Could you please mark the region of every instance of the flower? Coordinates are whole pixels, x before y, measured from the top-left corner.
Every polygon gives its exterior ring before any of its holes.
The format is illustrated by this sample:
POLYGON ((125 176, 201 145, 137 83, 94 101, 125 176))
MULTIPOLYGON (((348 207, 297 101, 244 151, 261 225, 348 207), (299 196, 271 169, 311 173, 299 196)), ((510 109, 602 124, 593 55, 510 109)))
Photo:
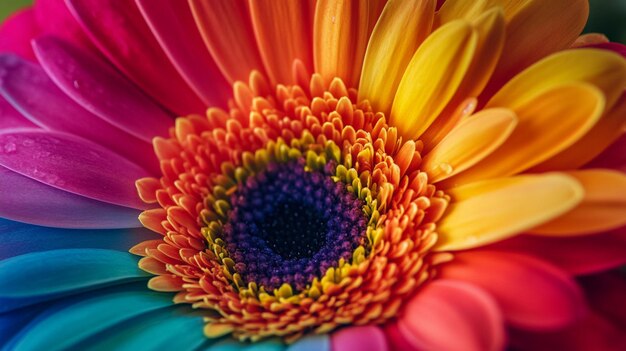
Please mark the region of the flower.
POLYGON ((316 1, 150 1, 42 0, 3 24, 0 63, 0 144, 2 255, 0 263, 0 317, 6 349, 75 348, 201 348, 325 350, 483 350, 574 347, 623 348, 624 312, 616 311, 624 279, 608 271, 626 262, 623 136, 626 108, 626 60, 618 54, 623 48, 599 35, 580 36, 588 11, 586 0, 469 2, 464 0, 316 1))

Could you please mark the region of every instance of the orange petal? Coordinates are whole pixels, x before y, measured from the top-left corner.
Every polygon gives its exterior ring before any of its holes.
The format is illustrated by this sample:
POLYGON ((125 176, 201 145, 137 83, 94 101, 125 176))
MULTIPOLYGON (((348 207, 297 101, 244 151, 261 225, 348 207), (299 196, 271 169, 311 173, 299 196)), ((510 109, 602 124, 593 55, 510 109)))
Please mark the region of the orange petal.
POLYGON ((251 24, 248 6, 246 0, 215 1, 207 0, 188 0, 199 30, 208 49, 223 73, 232 85, 235 80, 247 81, 251 70, 263 70, 261 58, 257 49, 256 42, 251 24))
POLYGON ((428 174, 431 182, 436 182, 450 177, 470 167, 488 155, 505 141, 512 132, 517 124, 517 118, 511 110, 501 108, 484 110, 464 120, 454 129, 430 152, 424 158, 421 166, 428 174))
POLYGON ((359 87, 359 100, 368 99, 375 110, 385 113, 389 113, 396 90, 404 74, 406 68, 417 49, 430 33, 434 16, 435 0, 390 0, 385 7, 374 29, 366 50, 359 87))
POLYGON ((508 107, 516 113, 519 123, 509 138, 495 151, 471 168, 447 180, 444 186, 448 187, 454 184, 464 184, 479 180, 512 175, 525 170, 553 156, 571 145, 579 139, 593 127, 600 117, 604 109, 605 103, 603 94, 596 88, 591 85, 582 83, 570 83, 549 90, 531 100, 511 103, 508 107), (576 103, 563 103, 568 101, 576 103))
POLYGON ((621 227, 626 225, 626 175, 617 171, 599 169, 568 172, 567 174, 577 179, 583 187, 585 192, 583 201, 573 210, 554 220, 532 230, 530 233, 551 236, 568 236, 581 235, 602 232, 621 227))
POLYGON ((395 125, 402 136, 408 139, 415 139, 421 135, 448 103, 456 92, 464 77, 472 61, 477 44, 477 33, 468 22, 460 20, 448 24, 440 28, 427 38, 417 51, 411 60, 403 76, 394 99, 390 119, 390 124, 395 125))
POLYGON ((363 60, 370 32, 376 22, 380 12, 371 14, 369 12, 382 11, 382 7, 377 8, 368 2, 364 2, 340 0, 318 0, 316 10, 314 24, 314 54, 315 72, 320 73, 327 82, 338 76, 350 87, 357 87, 360 76, 363 60))
POLYGON ((168 276, 165 275, 161 276, 157 276, 150 279, 148 283, 148 287, 153 290, 157 291, 166 292, 174 292, 182 290, 183 281, 180 277, 174 276, 168 276))
POLYGON ((315 1, 268 0, 249 0, 252 22, 256 39, 262 59, 270 80, 272 84, 283 83, 293 83, 292 70, 292 64, 297 59, 303 63, 307 69, 311 70, 313 66, 312 61, 312 24, 315 1))
POLYGON ((562 174, 555 173, 540 175, 528 175, 482 181, 449 190, 448 194, 452 197, 453 201, 438 226, 439 240, 436 247, 438 251, 460 250, 478 247, 508 238, 546 222, 565 213, 573 208, 583 199, 584 191, 581 185, 573 178, 562 174))

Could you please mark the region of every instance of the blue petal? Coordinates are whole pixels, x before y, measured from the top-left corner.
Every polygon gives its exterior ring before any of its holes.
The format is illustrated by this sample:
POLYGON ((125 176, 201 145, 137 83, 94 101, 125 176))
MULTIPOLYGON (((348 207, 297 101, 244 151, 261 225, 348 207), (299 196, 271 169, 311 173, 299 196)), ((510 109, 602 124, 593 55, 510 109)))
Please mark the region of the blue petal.
POLYGON ((106 330, 81 344, 76 346, 80 349, 88 349, 94 351, 106 351, 111 350, 122 351, 126 350, 133 351, 140 350, 144 351, 155 350, 191 350, 195 349, 207 341, 203 333, 203 318, 194 314, 190 307, 175 307, 142 315, 119 325, 112 329, 106 330))
POLYGON ((256 343, 248 343, 240 342, 231 338, 226 338, 205 349, 207 351, 280 351, 285 350, 286 345, 279 340, 268 340, 256 343))
POLYGON ((96 248, 126 251, 138 243, 147 240, 158 239, 160 236, 144 228, 112 230, 82 230, 41 227, 12 221, 0 218, 0 260, 32 252, 60 249, 79 248, 96 248))
POLYGON ((326 334, 322 335, 310 335, 303 338, 299 340, 288 348, 287 347, 287 351, 330 351, 331 347, 330 337, 326 334))
POLYGON ((245 351, 280 351, 285 350, 286 346, 284 343, 278 340, 268 340, 266 341, 260 342, 249 345, 246 349, 245 347, 245 351))
POLYGON ((71 347, 80 342, 107 329, 115 326, 123 322, 152 311, 167 307, 172 305, 171 295, 144 290, 120 292, 92 297, 64 307, 42 316, 33 321, 20 336, 20 340, 14 344, 14 350, 25 350, 56 349, 60 350, 71 347))
POLYGON ((30 253, 10 258, 0 262, 0 313, 37 302, 69 294, 144 278, 149 275, 137 267, 138 258, 126 252, 100 249, 67 249, 30 253))

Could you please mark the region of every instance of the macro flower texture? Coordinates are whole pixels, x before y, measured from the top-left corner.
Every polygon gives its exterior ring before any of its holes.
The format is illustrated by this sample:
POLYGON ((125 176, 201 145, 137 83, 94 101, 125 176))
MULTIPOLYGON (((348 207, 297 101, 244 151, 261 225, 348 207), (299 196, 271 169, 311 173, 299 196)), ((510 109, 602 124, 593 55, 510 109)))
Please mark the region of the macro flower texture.
POLYGON ((581 34, 590 11, 587 0, 64 0, 41 0, 6 19, 0 30, 0 350, 279 350, 300 351, 405 350, 626 350, 626 282, 622 268, 626 260, 626 47, 598 34, 581 34))

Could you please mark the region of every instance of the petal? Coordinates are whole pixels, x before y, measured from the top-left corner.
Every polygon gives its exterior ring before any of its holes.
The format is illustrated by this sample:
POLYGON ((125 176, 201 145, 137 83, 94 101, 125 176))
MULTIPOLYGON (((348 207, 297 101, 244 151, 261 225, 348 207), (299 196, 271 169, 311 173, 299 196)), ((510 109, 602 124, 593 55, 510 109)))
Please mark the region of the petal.
POLYGON ((626 225, 626 174, 616 171, 597 169, 589 170, 566 172, 576 179, 583 186, 585 194, 582 202, 575 208, 562 216, 531 230, 533 234, 552 236, 570 236, 596 233, 618 228, 626 225))
POLYGON ((194 19, 188 4, 177 0, 162 1, 156 6, 151 0, 140 0, 136 2, 143 15, 159 43, 177 70, 186 82, 203 101, 207 105, 218 107, 225 107, 231 92, 230 84, 226 80, 205 46, 195 24, 194 19))
POLYGON ((297 341, 293 344, 288 347, 286 351, 331 351, 331 341, 328 335, 323 334, 321 335, 309 335, 297 341))
POLYGON ((600 154, 618 139, 624 132, 626 125, 626 94, 622 94, 620 98, 612 109, 604 114, 592 129, 571 146, 549 159, 532 168, 531 172, 542 172, 556 170, 561 170, 576 169, 586 164, 600 154))
POLYGON ((293 82, 291 67, 295 60, 300 60, 310 72, 313 68, 312 59, 312 31, 311 33, 315 2, 310 0, 298 2, 287 0, 249 0, 250 12, 256 40, 262 60, 267 71, 269 79, 273 84, 293 82))
MULTIPOLYGON (((172 305, 171 296, 148 291, 128 291, 102 295, 92 298, 88 298, 77 303, 68 305, 53 312, 41 316, 33 321, 12 345, 15 350, 30 350, 54 348, 60 350, 76 346, 79 342, 135 317, 172 305)), ((99 339, 99 343, 107 341, 105 337, 99 339)))
POLYGON ((573 178, 565 175, 555 173, 542 175, 527 175, 483 181, 448 190, 453 201, 438 226, 439 238, 437 245, 438 251, 467 249, 481 246, 510 237, 548 221, 572 209, 582 200, 584 193, 582 186, 573 178))
POLYGON ((586 82, 598 87, 606 98, 608 108, 612 107, 622 93, 623 88, 626 87, 626 60, 614 53, 607 51, 595 49, 575 49, 561 52, 545 58, 519 74, 511 80, 488 102, 487 106, 494 107, 519 106, 552 89, 565 83, 578 82, 586 82))
POLYGON ((38 35, 41 30, 35 18, 34 10, 31 7, 23 10, 16 12, 4 21, 0 27, 0 52, 13 52, 27 59, 35 60, 35 58, 30 44, 30 40, 38 35))
POLYGON ((479 180, 512 175, 523 171, 555 155, 573 144, 588 132, 600 118, 604 110, 605 102, 604 96, 597 88, 585 83, 569 83, 555 88, 519 105, 509 105, 505 106, 516 112, 519 123, 509 138, 495 151, 471 168, 448 180, 446 184, 462 184, 479 180), (564 104, 563 101, 576 101, 576 104, 564 104))
POLYGON ((113 350, 126 350, 130 351, 137 350, 163 350, 164 344, 169 348, 180 350, 195 350, 207 341, 202 332, 202 328, 204 324, 202 316, 195 315, 188 308, 169 308, 171 309, 160 310, 153 314, 146 314, 132 320, 130 325, 120 324, 106 331, 97 337, 98 343, 86 342, 81 344, 81 349, 100 350, 104 351, 113 350))
POLYGON ((0 240, 2 244, 0 248, 0 260, 33 252, 70 248, 95 248, 125 251, 140 242, 156 238, 155 234, 148 230, 142 228, 115 230, 78 230, 42 227, 15 222, 0 218, 0 240))
POLYGON ((470 167, 488 155, 505 141, 513 131, 517 124, 517 118, 513 112, 507 109, 486 109, 462 121, 432 150, 423 158, 421 167, 428 173, 430 181, 434 183, 452 176, 470 167))
POLYGON ((136 137, 149 143, 156 136, 168 136, 168 130, 173 124, 173 120, 168 114, 114 68, 101 59, 70 44, 54 37, 40 37, 33 42, 33 46, 38 59, 45 71, 62 90, 84 108, 113 125, 136 137))
POLYGON ((591 162, 585 166, 587 167, 608 168, 617 169, 623 171, 621 172, 626 172, 626 132, 618 139, 612 145, 606 149, 591 162))
POLYGON ((34 123, 43 128, 62 132, 66 132, 80 136, 104 146, 120 154, 153 171, 158 171, 156 158, 149 143, 140 140, 126 133, 87 111, 78 105, 55 85, 41 68, 34 64, 25 61, 13 56, 0 56, 0 94, 6 98, 19 112, 34 123))
POLYGON ((96 48, 86 35, 83 30, 69 10, 65 1, 53 0, 36 0, 34 7, 35 16, 43 34, 56 37, 70 42, 74 45, 86 50, 93 52, 97 52, 96 48))
POLYGON ((126 252, 98 249, 62 249, 41 252, 29 253, 0 261, 0 278, 3 283, 0 287, 0 313, 38 302, 78 292, 145 278, 147 274, 138 268, 136 257, 126 252))
POLYGON ((394 99, 391 113, 390 122, 398 127, 400 134, 408 139, 417 139, 428 127, 442 111, 455 94, 470 66, 477 46, 478 36, 469 23, 464 21, 456 21, 443 26, 428 37, 416 52, 406 69, 398 88, 394 99))
POLYGON ((8 218, 16 221, 50 227, 67 228, 102 229, 125 228, 133 228, 142 226, 137 219, 141 211, 131 208, 114 205, 94 200, 58 189, 14 172, 3 167, 0 168, 0 217, 8 218))
POLYGON ((33 130, 16 131, 0 133, 0 150, 5 151, 0 153, 0 165, 23 175, 59 189, 90 198, 117 205, 140 209, 147 207, 140 200, 136 193, 134 185, 135 180, 147 176, 146 172, 134 164, 104 148, 88 141, 71 135, 47 131, 33 130))
POLYGON ((515 75, 539 60, 553 53, 570 47, 582 31, 587 21, 589 6, 587 0, 552 0, 548 2, 541 0, 520 1, 516 0, 496 0, 505 9, 506 25, 506 39, 500 60, 490 83, 485 90, 484 100, 515 75))
POLYGON ((562 271, 540 260, 519 254, 477 250, 459 253, 455 254, 454 260, 442 266, 440 271, 442 279, 454 279, 468 282, 481 288, 487 292, 495 299, 508 323, 521 328, 530 329, 553 329, 562 328, 578 320, 583 314, 585 304, 582 293, 574 281, 562 271))
POLYGON ((626 305, 622 304, 623 298, 626 294, 626 281, 620 271, 613 271, 599 274, 581 277, 581 282, 590 303, 593 309, 618 326, 626 326, 626 305))
POLYGON ((537 257, 559 267, 570 274, 579 275, 589 274, 619 267, 626 264, 626 236, 612 233, 578 237, 571 237, 557 238, 522 235, 493 245, 488 248, 512 252, 517 252, 525 255, 537 257))
POLYGON ((399 319, 398 326, 406 338, 417 348, 421 350, 461 350, 474 351, 501 350, 504 343, 504 334, 502 317, 495 301, 482 290, 472 285, 460 281, 450 280, 437 280, 430 283, 417 293, 413 299, 407 303, 404 315, 399 319))
POLYGON ((137 6, 133 1, 121 0, 110 1, 90 0, 67 0, 67 5, 87 34, 104 55, 118 68, 150 95, 178 115, 183 115, 205 111, 205 105, 180 76, 163 51, 144 20, 137 6))
POLYGON ((341 78, 348 87, 356 87, 359 80, 366 48, 370 33, 374 26, 382 8, 378 8, 370 2, 357 2, 333 0, 323 0, 317 2, 314 23, 314 56, 315 72, 319 72, 328 83, 335 77, 341 78))
POLYGON ((263 71, 263 64, 256 45, 256 41, 250 20, 250 15, 247 1, 240 0, 230 1, 188 0, 199 31, 208 49, 219 67, 230 83, 237 81, 247 81, 251 71, 255 70, 263 71))
POLYGON ((388 346, 383 331, 379 328, 375 326, 367 326, 355 327, 351 326, 336 332, 331 335, 331 349, 334 351, 349 351, 353 350, 372 351, 383 351, 388 350, 388 346))
POLYGON ((0 96, 0 129, 19 128, 36 128, 37 126, 35 125, 15 110, 7 100, 0 96))
POLYGON ((389 0, 386 5, 374 29, 366 50, 359 86, 359 100, 368 99, 372 105, 373 109, 387 114, 390 112, 394 96, 406 69, 416 50, 430 33, 434 16, 435 0, 389 0))

